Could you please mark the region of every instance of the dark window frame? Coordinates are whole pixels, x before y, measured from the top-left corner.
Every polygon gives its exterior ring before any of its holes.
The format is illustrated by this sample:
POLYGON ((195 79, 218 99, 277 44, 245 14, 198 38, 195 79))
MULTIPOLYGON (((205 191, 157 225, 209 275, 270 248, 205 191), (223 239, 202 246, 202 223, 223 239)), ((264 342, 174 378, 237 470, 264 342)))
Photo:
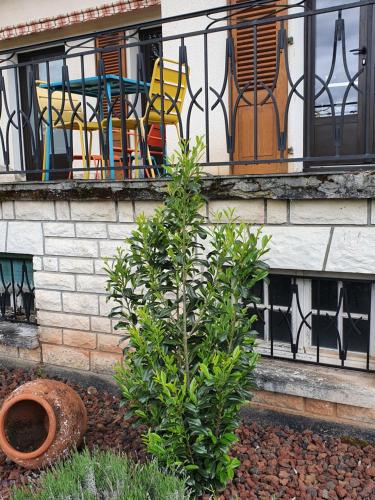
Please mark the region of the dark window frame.
POLYGON ((7 321, 22 323, 36 323, 35 292, 34 280, 33 257, 30 255, 0 253, 0 322, 7 321))
MULTIPOLYGON (((370 153, 375 152, 375 113, 374 109, 375 103, 374 91, 375 87, 375 55, 374 51, 375 43, 375 5, 365 5, 361 7, 360 29, 361 31, 360 42, 367 47, 366 78, 362 83, 363 98, 358 97, 359 109, 358 115, 359 127, 357 135, 363 138, 363 151, 370 153)), ((314 79, 315 63, 316 16, 307 16, 305 20, 305 49, 304 53, 305 67, 305 81, 304 81, 306 96, 304 110, 304 157, 310 157, 324 156, 324 152, 319 155, 317 148, 322 147, 314 144, 315 120, 314 105, 315 83, 314 79)), ((365 160, 356 163, 352 161, 346 161, 339 159, 334 161, 324 161, 324 165, 320 165, 315 161, 311 163, 307 161, 304 162, 304 170, 324 171, 328 167, 358 165, 366 165, 365 160)), ((309 0, 305 6, 312 11, 316 8, 316 0, 309 0)), ((374 164, 370 159, 368 164, 374 164)))

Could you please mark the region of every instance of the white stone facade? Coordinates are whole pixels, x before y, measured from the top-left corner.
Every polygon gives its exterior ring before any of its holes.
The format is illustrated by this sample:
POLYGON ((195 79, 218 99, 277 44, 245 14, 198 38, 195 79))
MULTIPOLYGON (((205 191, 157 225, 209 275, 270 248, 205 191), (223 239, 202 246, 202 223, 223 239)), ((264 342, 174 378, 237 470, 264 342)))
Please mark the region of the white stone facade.
MULTIPOLYGON (((84 370, 108 372, 121 357, 121 333, 115 330, 115 321, 108 318, 110 307, 106 300, 106 277, 103 271, 103 257, 110 257, 135 227, 135 218, 140 212, 151 214, 160 201, 115 201, 109 200, 71 201, 6 201, 1 204, 0 237, 0 252, 12 254, 25 254, 33 256, 34 280, 42 362, 84 370)), ((235 209, 239 220, 259 226, 264 224, 264 232, 272 236, 268 261, 273 270, 307 271, 337 273, 352 273, 365 278, 375 274, 375 219, 373 215, 374 204, 366 200, 298 200, 294 201, 254 199, 250 200, 209 200, 205 210, 209 223, 213 222, 216 211, 227 207, 235 209)), ((7 356, 17 355, 17 350, 10 352, 8 347, 7 356)), ((28 358, 38 359, 36 352, 28 358)))

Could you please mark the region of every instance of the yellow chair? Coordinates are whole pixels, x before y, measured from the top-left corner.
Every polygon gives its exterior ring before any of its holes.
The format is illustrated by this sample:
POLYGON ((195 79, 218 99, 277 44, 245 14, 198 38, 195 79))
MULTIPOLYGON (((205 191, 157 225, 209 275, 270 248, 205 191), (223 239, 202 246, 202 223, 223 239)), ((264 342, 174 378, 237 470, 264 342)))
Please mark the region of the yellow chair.
MULTIPOLYGON (((165 58, 158 58, 155 62, 148 96, 146 109, 144 115, 138 120, 134 118, 126 119, 126 129, 135 131, 139 128, 143 139, 147 147, 147 157, 149 165, 152 165, 152 160, 146 139, 145 130, 145 122, 148 125, 156 124, 161 125, 174 125, 180 138, 179 119, 183 106, 187 89, 187 73, 189 69, 186 64, 180 65, 178 61, 165 58)), ((135 162, 137 167, 139 163, 138 146, 138 135, 135 133, 135 162)), ((121 119, 117 118, 112 118, 113 128, 121 128, 121 119)), ((107 125, 107 120, 103 120, 102 124, 103 130, 107 125)), ((152 177, 155 177, 154 169, 150 169, 152 177)))
MULTIPOLYGON (((66 91, 65 95, 60 91, 53 91, 51 94, 51 114, 52 124, 50 129, 78 130, 80 134, 80 139, 83 165, 85 166, 86 170, 84 178, 89 179, 89 170, 87 170, 87 156, 91 161, 92 153, 92 133, 99 130, 99 125, 97 121, 84 121, 81 101, 71 93, 69 99, 69 95, 66 91), (84 137, 85 129, 89 134, 89 138, 88 151, 86 152, 84 137)), ((37 96, 40 112, 43 116, 44 120, 48 122, 50 118, 48 109, 49 105, 48 92, 48 88, 41 88, 39 84, 45 84, 47 83, 36 79, 36 86, 37 96)), ((44 141, 43 170, 42 180, 46 179, 47 138, 45 136, 44 141)))

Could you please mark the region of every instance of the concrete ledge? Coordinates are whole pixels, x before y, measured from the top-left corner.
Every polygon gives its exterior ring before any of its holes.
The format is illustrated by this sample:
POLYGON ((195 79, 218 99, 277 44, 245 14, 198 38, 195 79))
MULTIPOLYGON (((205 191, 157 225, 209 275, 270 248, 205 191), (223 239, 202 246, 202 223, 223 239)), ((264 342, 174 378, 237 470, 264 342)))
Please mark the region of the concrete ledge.
POLYGON ((263 359, 256 369, 257 390, 254 394, 252 405, 259 409, 274 411, 291 415, 319 419, 329 422, 375 430, 375 379, 374 374, 308 365, 303 365, 291 362, 268 359, 263 359))
POLYGON ((0 321, 0 344, 7 346, 15 347, 25 349, 35 349, 39 347, 38 330, 37 325, 33 324, 16 323, 7 321, 0 321))
MULTIPOLYGON (((275 175, 208 176, 203 179, 203 193, 209 199, 254 199, 258 198, 275 199, 362 199, 375 198, 375 170, 369 170, 340 173, 331 172, 324 173, 274 174, 275 175)), ((162 200, 166 191, 167 179, 113 181, 86 181, 82 180, 43 182, 3 182, 0 174, 0 201, 19 200, 68 200, 103 199, 126 200, 162 200)))
POLYGON ((364 408, 375 409, 375 374, 337 368, 338 369, 313 365, 262 358, 257 367, 255 376, 258 389, 269 392, 313 399, 334 403, 343 404, 364 408))

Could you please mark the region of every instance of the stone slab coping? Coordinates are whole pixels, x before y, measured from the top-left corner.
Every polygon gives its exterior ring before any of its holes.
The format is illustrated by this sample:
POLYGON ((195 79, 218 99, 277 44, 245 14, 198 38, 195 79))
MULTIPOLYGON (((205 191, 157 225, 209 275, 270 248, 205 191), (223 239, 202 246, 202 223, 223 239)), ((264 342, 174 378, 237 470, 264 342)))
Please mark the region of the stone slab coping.
POLYGON ((257 389, 273 392, 342 404, 375 409, 375 374, 337 368, 333 368, 316 365, 311 365, 267 358, 262 358, 258 364, 255 373, 257 389))
POLYGON ((16 323, 7 321, 0 321, 0 344, 8 346, 17 347, 25 349, 34 349, 39 347, 38 332, 37 325, 33 324, 16 323))
MULTIPOLYGON (((207 175, 203 180, 203 192, 207 199, 255 199, 259 198, 276 199, 364 199, 375 198, 375 170, 365 170, 352 172, 338 173, 337 172, 253 175, 227 175, 223 176, 207 175)), ((114 181, 106 180, 82 180, 39 182, 29 182, 17 180, 10 182, 0 176, 0 201, 21 200, 68 200, 103 199, 126 200, 162 200, 166 192, 167 180, 163 179, 114 181)))

